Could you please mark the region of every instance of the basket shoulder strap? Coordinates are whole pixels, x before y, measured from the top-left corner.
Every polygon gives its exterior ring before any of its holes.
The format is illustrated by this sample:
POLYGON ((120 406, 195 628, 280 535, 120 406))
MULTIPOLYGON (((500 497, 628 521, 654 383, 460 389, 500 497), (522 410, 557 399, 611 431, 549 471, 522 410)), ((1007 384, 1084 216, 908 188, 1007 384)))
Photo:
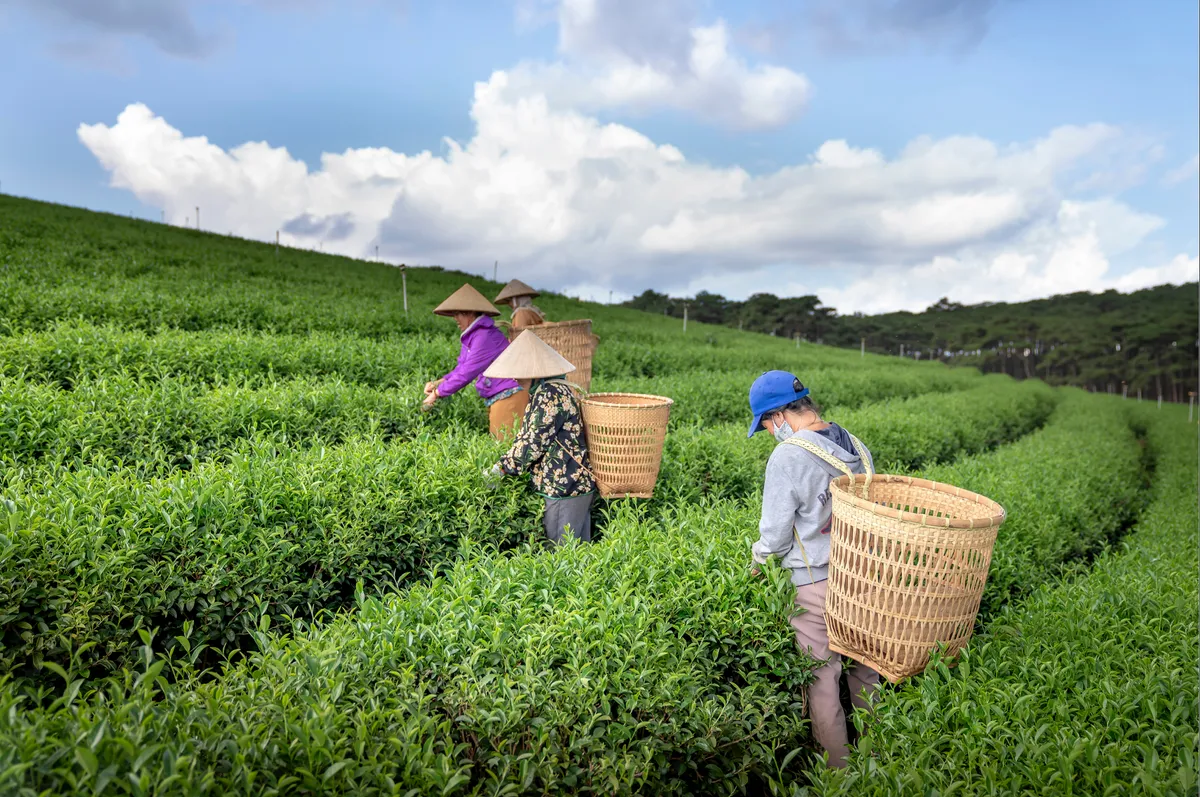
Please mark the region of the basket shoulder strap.
POLYGON ((866 471, 869 483, 870 479, 874 474, 873 462, 868 453, 865 447, 859 439, 851 433, 850 435, 852 442, 861 460, 866 471))
POLYGON ((793 445, 804 449, 836 468, 846 475, 852 477, 852 473, 846 464, 815 444, 807 440, 802 439, 797 436, 794 436, 782 441, 786 444, 793 445))
POLYGON ((544 380, 548 383, 562 384, 572 389, 576 393, 578 397, 582 397, 586 395, 587 391, 580 385, 578 383, 572 382, 564 378, 557 378, 544 380))

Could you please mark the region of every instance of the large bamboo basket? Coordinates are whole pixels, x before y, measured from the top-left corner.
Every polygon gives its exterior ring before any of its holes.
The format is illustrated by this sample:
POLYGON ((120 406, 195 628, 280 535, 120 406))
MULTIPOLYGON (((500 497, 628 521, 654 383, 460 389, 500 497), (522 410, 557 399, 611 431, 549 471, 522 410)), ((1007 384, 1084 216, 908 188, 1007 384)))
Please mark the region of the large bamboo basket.
MULTIPOLYGON (((570 381, 578 385, 585 391, 590 390, 592 378, 592 364, 594 352, 600 338, 591 333, 591 319, 582 319, 557 322, 547 322, 522 328, 530 330, 577 368, 567 376, 570 381)), ((514 332, 510 326, 508 330, 508 336, 512 341, 520 332, 514 332)))
POLYGON ((599 340, 592 332, 590 319, 556 322, 548 322, 528 328, 575 366, 576 370, 568 375, 569 380, 577 384, 585 391, 591 390, 593 355, 599 340))
POLYGON ((946 645, 948 658, 956 656, 972 636, 998 530, 1006 516, 1002 506, 984 496, 945 484, 909 476, 877 475, 842 476, 830 482, 833 501, 829 574, 825 610, 831 650, 867 664, 894 684, 924 670, 939 643, 946 645))
POLYGON ((581 398, 581 406, 592 469, 601 496, 607 498, 652 498, 659 472, 672 399, 660 396, 626 393, 596 393, 581 398))

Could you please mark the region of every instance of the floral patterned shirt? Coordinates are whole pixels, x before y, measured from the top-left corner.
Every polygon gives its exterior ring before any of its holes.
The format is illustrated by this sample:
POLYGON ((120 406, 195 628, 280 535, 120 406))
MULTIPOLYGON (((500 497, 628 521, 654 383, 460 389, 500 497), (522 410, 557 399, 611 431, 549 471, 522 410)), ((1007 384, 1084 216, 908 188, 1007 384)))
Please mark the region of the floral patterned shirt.
POLYGON ((564 381, 535 381, 519 433, 508 452, 499 461, 500 468, 509 476, 531 471, 534 489, 546 497, 557 498, 578 497, 594 491, 596 486, 592 475, 579 402, 572 389, 564 381))

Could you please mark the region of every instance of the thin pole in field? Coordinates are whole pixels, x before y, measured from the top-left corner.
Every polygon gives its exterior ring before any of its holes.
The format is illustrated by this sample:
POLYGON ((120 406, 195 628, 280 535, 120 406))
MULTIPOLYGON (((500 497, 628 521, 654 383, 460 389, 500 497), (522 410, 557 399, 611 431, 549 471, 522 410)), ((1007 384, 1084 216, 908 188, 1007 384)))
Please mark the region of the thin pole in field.
POLYGON ((197 205, 196 210, 196 229, 199 230, 200 228, 200 209, 197 205))
POLYGON ((865 337, 861 338, 860 351, 860 357, 865 357, 865 337))
POLYGON ((683 332, 686 333, 687 322, 688 318, 688 306, 685 302, 683 316, 683 332))
POLYGON ((403 304, 405 314, 407 315, 408 311, 407 286, 406 285, 406 275, 407 267, 403 264, 401 264, 402 282, 403 304))
POLYGON ((1126 383, 1122 381, 1122 398, 1123 400, 1127 399, 1128 387, 1126 383))
POLYGON ((494 266, 493 281, 496 282, 498 277, 498 261, 494 261, 494 266))
POLYGON ((1157 404, 1157 409, 1161 411, 1162 401, 1162 395, 1160 394, 1158 395, 1157 404))
POLYGON ((280 235, 279 230, 276 231, 275 248, 275 252, 277 258, 279 254, 280 235))
POLYGON ((1195 393, 1193 392, 1188 392, 1189 400, 1189 411, 1188 422, 1191 423, 1193 416, 1193 409, 1195 393))

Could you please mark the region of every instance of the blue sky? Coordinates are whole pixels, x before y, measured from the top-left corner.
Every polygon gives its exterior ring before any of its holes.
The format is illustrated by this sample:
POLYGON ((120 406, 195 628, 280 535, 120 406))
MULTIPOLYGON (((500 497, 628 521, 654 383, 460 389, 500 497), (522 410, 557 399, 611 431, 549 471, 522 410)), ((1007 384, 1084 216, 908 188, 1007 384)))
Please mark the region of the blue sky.
POLYGON ((920 309, 945 294, 967 301, 1027 298, 1068 290, 1126 289, 1197 278, 1198 4, 1057 0, 811 0, 807 3, 664 0, 651 9, 630 0, 405 3, 388 0, 0 0, 0 68, 9 78, 0 89, 0 190, 15 194, 183 223, 197 202, 212 225, 263 239, 290 228, 292 243, 401 261, 437 263, 482 273, 498 258, 510 275, 583 296, 630 295, 642 290, 815 293, 841 310, 920 309), (354 165, 322 166, 322 153, 349 154, 354 165), (264 142, 277 150, 231 155, 247 142, 264 142), (704 53, 716 53, 712 68, 695 66, 704 53), (117 118, 136 102, 145 112, 117 118), (466 148, 455 155, 445 136, 466 148))

